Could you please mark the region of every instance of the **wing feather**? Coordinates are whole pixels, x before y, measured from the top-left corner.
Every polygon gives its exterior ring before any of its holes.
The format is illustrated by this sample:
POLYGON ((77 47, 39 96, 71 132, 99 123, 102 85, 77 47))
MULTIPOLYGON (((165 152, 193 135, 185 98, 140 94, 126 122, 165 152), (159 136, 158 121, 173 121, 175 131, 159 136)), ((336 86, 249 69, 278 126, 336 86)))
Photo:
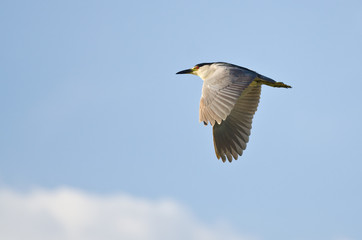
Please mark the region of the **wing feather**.
POLYGON ((212 126, 216 123, 221 124, 222 120, 226 119, 234 107, 239 98, 251 83, 257 78, 257 74, 254 72, 244 68, 230 66, 227 68, 223 68, 222 72, 214 73, 214 76, 205 80, 204 81, 202 90, 202 94, 200 102, 200 108, 199 110, 200 120, 206 123, 210 122, 212 126))
POLYGON ((220 123, 216 122, 213 126, 213 130, 214 144, 216 156, 224 162, 225 162, 227 158, 230 163, 234 157, 236 161, 239 155, 241 156, 246 147, 246 145, 249 140, 250 132, 252 125, 252 120, 255 113, 257 109, 260 98, 261 90, 261 85, 257 84, 251 84, 245 91, 237 101, 227 118, 220 123))

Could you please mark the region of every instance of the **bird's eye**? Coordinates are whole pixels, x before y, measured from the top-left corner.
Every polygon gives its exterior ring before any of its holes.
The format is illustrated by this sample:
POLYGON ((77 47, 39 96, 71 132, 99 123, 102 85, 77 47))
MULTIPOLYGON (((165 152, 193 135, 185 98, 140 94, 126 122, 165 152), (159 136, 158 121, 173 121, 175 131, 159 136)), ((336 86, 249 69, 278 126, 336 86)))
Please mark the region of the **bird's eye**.
POLYGON ((199 66, 195 66, 194 68, 195 70, 199 69, 199 66))

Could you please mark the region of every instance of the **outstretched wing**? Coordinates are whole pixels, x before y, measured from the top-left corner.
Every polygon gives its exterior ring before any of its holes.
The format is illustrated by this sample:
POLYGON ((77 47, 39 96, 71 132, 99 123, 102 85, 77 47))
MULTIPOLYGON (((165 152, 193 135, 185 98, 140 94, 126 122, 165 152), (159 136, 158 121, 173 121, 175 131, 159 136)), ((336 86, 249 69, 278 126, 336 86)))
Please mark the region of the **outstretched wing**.
POLYGON ((236 161, 239 155, 241 156, 246 147, 247 142, 248 142, 252 125, 252 120, 255 113, 257 109, 260 98, 261 90, 261 84, 256 83, 252 83, 244 92, 237 101, 232 110, 225 120, 220 123, 216 123, 213 127, 213 135, 215 151, 217 158, 225 162, 227 158, 230 163, 233 157, 236 161))
POLYGON ((216 123, 220 124, 224 120, 226 119, 234 107, 239 98, 257 76, 257 74, 247 69, 239 68, 235 67, 231 67, 218 74, 214 74, 215 77, 204 80, 202 91, 202 96, 201 96, 199 113, 200 121, 203 121, 206 125, 209 121, 213 127, 216 123))

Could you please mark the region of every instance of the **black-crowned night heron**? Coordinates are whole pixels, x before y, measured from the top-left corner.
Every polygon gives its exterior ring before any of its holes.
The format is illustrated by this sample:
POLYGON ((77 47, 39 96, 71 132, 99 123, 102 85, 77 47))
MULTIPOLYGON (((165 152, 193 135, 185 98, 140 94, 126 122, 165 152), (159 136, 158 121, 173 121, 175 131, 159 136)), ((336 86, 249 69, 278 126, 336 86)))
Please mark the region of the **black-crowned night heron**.
POLYGON ((202 89, 202 94, 200 102, 199 115, 201 121, 206 125, 210 122, 213 127, 213 136, 215 151, 217 158, 225 162, 227 158, 230 163, 234 157, 236 161, 239 155, 241 156, 246 147, 249 138, 253 117, 257 109, 260 97, 262 84, 274 87, 292 88, 281 82, 277 82, 271 79, 246 68, 231 64, 222 62, 214 62, 212 63, 204 63, 198 64, 192 68, 178 72, 176 74, 193 74, 198 76, 204 81, 202 89))

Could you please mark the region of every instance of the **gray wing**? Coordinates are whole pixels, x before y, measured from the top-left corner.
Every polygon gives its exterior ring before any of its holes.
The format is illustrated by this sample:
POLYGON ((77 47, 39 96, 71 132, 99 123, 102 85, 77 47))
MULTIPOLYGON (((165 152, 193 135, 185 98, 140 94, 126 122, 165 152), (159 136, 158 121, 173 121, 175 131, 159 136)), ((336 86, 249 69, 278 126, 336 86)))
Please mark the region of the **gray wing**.
POLYGON ((219 124, 226 119, 234 107, 239 98, 245 90, 258 75, 254 72, 250 71, 246 69, 234 68, 230 68, 219 74, 215 74, 215 76, 204 81, 202 91, 202 96, 200 102, 199 116, 200 121, 203 121, 206 125, 209 121, 213 127, 215 123, 219 124))
POLYGON ((261 85, 259 84, 253 83, 246 89, 242 95, 237 101, 234 107, 228 116, 221 124, 217 123, 213 126, 213 135, 215 151, 216 155, 219 160, 221 156, 222 161, 225 162, 227 158, 230 163, 233 157, 236 161, 239 155, 241 156, 246 147, 247 142, 248 142, 252 125, 252 120, 255 113, 257 109, 260 98, 261 90, 261 85))

